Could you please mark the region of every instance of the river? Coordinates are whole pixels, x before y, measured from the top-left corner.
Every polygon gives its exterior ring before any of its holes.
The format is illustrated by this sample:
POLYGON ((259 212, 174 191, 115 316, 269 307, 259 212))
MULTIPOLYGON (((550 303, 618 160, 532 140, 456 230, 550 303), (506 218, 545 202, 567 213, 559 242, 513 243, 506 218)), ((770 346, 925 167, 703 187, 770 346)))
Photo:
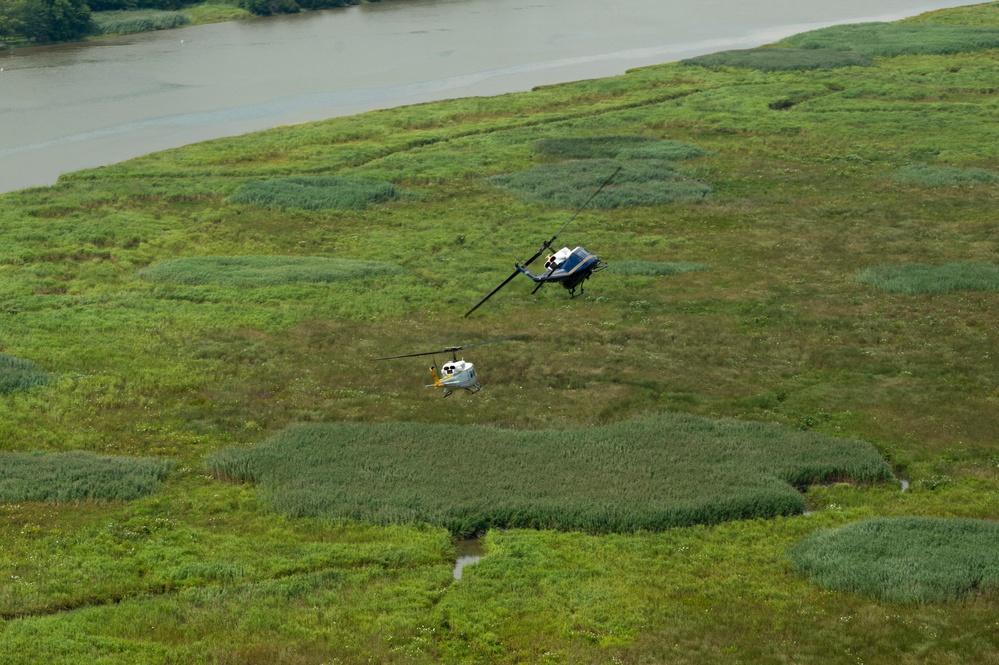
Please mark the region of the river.
POLYGON ((943 0, 698 0, 634 0, 624 3, 601 0, 389 0, 339 9, 207 25, 86 42, 0 51, 0 192, 54 183, 61 173, 113 163, 155 151, 276 126, 434 100, 528 90, 537 85, 616 75, 632 68, 728 49, 758 46, 798 32, 839 23, 897 19, 930 10, 969 3, 943 0))

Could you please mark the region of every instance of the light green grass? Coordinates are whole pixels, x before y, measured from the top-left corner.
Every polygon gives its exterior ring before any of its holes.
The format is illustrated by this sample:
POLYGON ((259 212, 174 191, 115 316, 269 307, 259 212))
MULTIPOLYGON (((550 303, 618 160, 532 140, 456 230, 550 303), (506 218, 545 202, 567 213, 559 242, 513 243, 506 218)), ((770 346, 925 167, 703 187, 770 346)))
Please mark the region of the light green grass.
POLYGON ((173 462, 151 458, 136 458, 120 456, 104 456, 84 451, 60 453, 21 453, 0 451, 0 502, 39 501, 59 502, 93 500, 131 500, 151 492, 164 480, 173 462))
POLYGON ((818 532, 792 549, 791 557, 796 570, 818 584, 828 589, 866 594, 890 603, 923 603, 959 601, 980 593, 991 593, 999 589, 999 523, 982 520, 906 517, 864 520, 835 529, 818 532))
POLYGON ((189 24, 192 19, 185 13, 180 11, 146 10, 129 10, 98 12, 92 13, 91 18, 101 34, 110 35, 123 35, 158 30, 177 28, 189 24))
POLYGON ((940 265, 918 264, 905 264, 885 265, 862 269, 856 275, 857 281, 882 291, 911 295, 920 294, 940 294, 958 291, 999 291, 999 265, 987 263, 954 262, 940 265))
POLYGON ((404 196, 404 192, 390 183, 337 176, 311 176, 301 177, 278 178, 250 182, 239 188, 230 198, 231 203, 252 204, 273 208, 315 210, 350 210, 361 209, 373 204, 386 202, 404 196))
POLYGON ((197 25, 209 23, 237 20, 250 18, 254 15, 247 10, 228 4, 206 2, 186 6, 181 11, 188 15, 193 23, 197 25))
POLYGON ((192 285, 212 285, 247 288, 284 285, 298 282, 325 283, 404 273, 403 269, 398 266, 384 262, 320 257, 268 256, 208 256, 182 258, 159 262, 141 271, 138 276, 150 281, 192 285))
POLYGON ((273 508, 286 515, 358 519, 378 523, 430 522, 458 534, 476 534, 491 528, 524 527, 595 532, 657 531, 679 526, 800 513, 805 503, 793 487, 840 477, 870 482, 890 480, 890 470, 870 445, 765 424, 711 420, 676 414, 666 414, 592 429, 514 432, 490 428, 401 424, 363 426, 343 424, 301 426, 290 429, 261 446, 215 452, 205 460, 209 472, 225 480, 260 482, 273 508))
POLYGON ((872 65, 874 59, 868 54, 853 50, 814 49, 809 48, 756 48, 752 49, 731 50, 708 54, 680 61, 683 65, 710 67, 737 67, 764 71, 832 69, 842 67, 860 66, 865 67, 872 65))

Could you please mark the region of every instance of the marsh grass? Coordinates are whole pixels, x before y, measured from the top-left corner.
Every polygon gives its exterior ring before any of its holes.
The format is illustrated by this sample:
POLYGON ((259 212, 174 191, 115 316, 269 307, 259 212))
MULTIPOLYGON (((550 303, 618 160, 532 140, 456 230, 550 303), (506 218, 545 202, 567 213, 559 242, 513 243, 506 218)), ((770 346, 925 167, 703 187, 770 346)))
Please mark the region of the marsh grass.
POLYGON ((208 256, 181 258, 158 262, 141 271, 138 276, 150 281, 192 285, 212 285, 245 288, 286 285, 298 282, 326 283, 347 280, 355 280, 394 274, 402 274, 406 271, 397 265, 382 262, 309 256, 303 257, 281 256, 208 256))
POLYGON ((120 456, 104 456, 85 451, 75 451, 63 453, 25 453, 0 451, 0 500, 9 502, 32 501, 62 502, 92 500, 131 500, 150 493, 162 482, 173 465, 170 461, 151 458, 140 458, 120 456))
POLYGON ((649 276, 672 275, 707 270, 708 266, 703 264, 688 262, 659 262, 636 260, 618 260, 609 265, 612 272, 633 276, 649 276))
POLYGON ((274 508, 285 515, 357 519, 380 524, 429 522, 461 535, 480 533, 490 528, 532 528, 602 532, 660 531, 672 527, 799 513, 805 504, 795 487, 843 476, 866 483, 891 480, 891 470, 869 444, 764 424, 702 418, 676 414, 663 414, 587 430, 511 431, 490 428, 406 423, 360 426, 348 423, 294 427, 250 449, 226 449, 207 456, 205 465, 212 474, 222 479, 260 483, 274 508))
POLYGON ((179 11, 172 11, 143 9, 141 10, 129 10, 98 12, 92 13, 91 20, 100 34, 111 35, 121 35, 158 30, 177 28, 189 24, 192 20, 186 13, 179 11))
POLYGON ((866 594, 887 602, 900 603, 929 603, 965 600, 977 593, 999 590, 999 524, 984 520, 913 517, 865 519, 836 529, 820 531, 791 549, 791 558, 795 569, 815 583, 828 589, 866 594))
POLYGON ((45 385, 49 382, 49 374, 31 361, 0 353, 0 395, 45 385))
POLYGON ((895 172, 892 177, 894 181, 904 185, 923 187, 952 187, 995 183, 999 181, 999 173, 979 168, 963 168, 923 164, 906 166, 895 172))
POLYGON ((924 294, 940 294, 958 291, 992 291, 999 290, 999 265, 987 263, 954 262, 940 265, 916 264, 900 264, 876 266, 860 270, 856 276, 857 281, 882 291, 909 295, 924 294))
POLYGON ((857 66, 866 67, 873 65, 873 59, 870 54, 852 50, 815 49, 809 48, 755 48, 723 51, 681 60, 681 64, 691 66, 716 67, 734 67, 767 71, 780 71, 826 69, 857 66))
MULTIPOLYGON (((925 162, 997 169, 995 51, 876 59, 874 66, 780 72, 661 64, 609 79, 540 87, 530 92, 415 105, 206 142, 61 177, 57 185, 4 194, 0 208, 0 345, 60 377, 55 386, 0 397, 0 447, 10 450, 85 450, 177 460, 177 467, 152 495, 127 502, 0 502, 0 609, 0 660, 18 663, 249 662, 591 663, 622 662, 992 662, 997 654, 994 591, 941 607, 890 605, 863 595, 825 590, 788 571, 787 550, 816 530, 875 516, 997 517, 998 292, 965 292, 943 297, 891 297, 855 282, 856 270, 885 261, 993 260, 996 202, 995 186, 920 188, 887 181, 900 165, 925 162), (535 459, 527 446, 581 431, 583 449, 610 423, 672 409, 713 418, 734 417, 871 442, 913 483, 906 493, 893 484, 835 483, 809 486, 803 495, 810 514, 593 537, 578 531, 492 530, 486 536, 487 557, 452 584, 445 528, 358 525, 356 537, 345 539, 336 520, 289 518, 261 502, 294 484, 224 484, 202 473, 210 452, 265 442, 295 423, 414 423, 501 428, 515 437, 491 449, 517 453, 479 466, 453 485, 468 488, 493 469, 535 459), (585 211, 560 239, 588 247, 615 266, 617 257, 699 263, 712 269, 686 278, 598 275, 577 299, 515 279, 473 319, 460 314, 511 271, 507 247, 529 253, 574 211, 521 201, 487 180, 556 159, 534 152, 539 138, 647 136, 697 145, 711 158, 670 162, 676 170, 713 186, 706 201, 585 211), (376 260, 412 271, 336 284, 301 282, 248 288, 148 282, 135 276, 145 267, 188 256, 309 256, 376 260), (242 182, 330 173, 418 188, 421 196, 357 210, 280 210, 226 201, 242 182), (366 358, 530 331, 531 344, 493 345, 475 356, 487 383, 482 393, 442 398, 427 388, 423 361, 375 368, 366 358), (419 558, 405 555, 429 534, 435 536, 419 558), (792 104, 786 114, 766 111, 776 99, 792 104)), ((768 471, 734 485, 739 503, 756 489, 800 507, 791 485, 768 471)), ((330 478, 304 473, 298 506, 338 490, 330 478)), ((398 459, 435 463, 435 445, 408 448, 398 459)), ((976 7, 977 20, 999 26, 999 3, 976 7)), ((447 456, 487 455, 481 436, 447 456)), ((721 458, 716 485, 724 488, 737 464, 721 458)), ((619 476, 652 488, 631 466, 619 476)), ((711 445, 690 449, 691 464, 711 445)), ((325 468, 329 442, 315 456, 325 468)), ((439 485, 420 493, 441 500, 439 485)))
POLYGON ((778 44, 803 49, 823 49, 843 51, 856 51, 873 56, 936 55, 963 53, 999 47, 999 28, 991 26, 976 26, 923 23, 891 23, 872 22, 855 24, 839 25, 797 34, 783 40, 778 44))
POLYGON ((638 136, 598 136, 591 137, 547 138, 536 141, 533 145, 535 153, 557 159, 654 159, 679 161, 706 156, 709 152, 698 146, 681 141, 669 140, 660 140, 638 136))
POLYGON ((565 207, 577 207, 583 205, 617 168, 622 168, 610 183, 589 204, 594 207, 610 209, 614 208, 703 201, 712 190, 709 186, 692 179, 682 173, 669 160, 655 159, 582 159, 538 165, 528 170, 490 178, 491 182, 529 202, 565 207))
POLYGON ((407 195, 404 191, 388 182, 336 176, 303 176, 252 181, 237 189, 229 199, 231 203, 250 204, 273 208, 315 210, 358 210, 373 204, 386 202, 407 195))

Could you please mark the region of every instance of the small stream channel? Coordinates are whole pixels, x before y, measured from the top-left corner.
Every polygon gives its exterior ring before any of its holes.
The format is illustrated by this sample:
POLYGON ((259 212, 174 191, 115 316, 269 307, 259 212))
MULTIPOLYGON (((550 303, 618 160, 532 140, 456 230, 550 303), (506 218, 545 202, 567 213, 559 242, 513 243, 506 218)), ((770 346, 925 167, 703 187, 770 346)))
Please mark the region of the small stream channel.
MULTIPOLYGON (((479 538, 470 538, 468 539, 460 539, 455 542, 456 554, 455 563, 453 569, 453 576, 454 580, 461 580, 464 567, 477 563, 485 554, 483 544, 479 538)), ((902 478, 898 478, 901 485, 901 492, 907 491, 909 487, 909 480, 902 478)), ((803 514, 808 515, 811 511, 806 510, 803 514)))
POLYGON ((462 539, 456 541, 456 559, 453 571, 453 578, 459 581, 462 577, 462 572, 465 566, 471 565, 479 561, 485 554, 483 546, 479 538, 472 538, 470 539, 462 539))

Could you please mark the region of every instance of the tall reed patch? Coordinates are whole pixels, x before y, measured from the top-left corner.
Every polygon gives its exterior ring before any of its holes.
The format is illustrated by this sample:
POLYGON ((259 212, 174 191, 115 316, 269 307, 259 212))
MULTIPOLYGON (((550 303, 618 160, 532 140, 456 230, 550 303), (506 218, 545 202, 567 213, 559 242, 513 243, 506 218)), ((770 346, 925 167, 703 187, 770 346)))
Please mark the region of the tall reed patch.
POLYGON ((804 49, 826 49, 843 51, 852 50, 875 56, 930 55, 956 54, 999 47, 999 28, 994 27, 921 23, 892 23, 871 22, 833 26, 797 34, 783 40, 778 44, 804 49))
POLYGON ((191 22, 191 18, 184 12, 147 9, 97 12, 91 13, 91 19, 97 33, 110 35, 120 35, 181 27, 191 22))
POLYGON ((894 173, 892 179, 901 184, 922 187, 948 187, 995 183, 999 181, 999 173, 979 168, 962 168, 924 164, 905 166, 894 173))
POLYGON ((873 59, 869 54, 851 50, 813 49, 805 48, 755 48, 753 49, 729 50, 699 56, 679 61, 682 65, 712 67, 731 67, 770 71, 826 69, 855 66, 867 67, 873 65, 873 59))
POLYGON ((310 256, 303 257, 285 256, 207 256, 203 257, 189 257, 158 262, 141 271, 138 276, 150 281, 176 283, 190 285, 212 285, 250 288, 304 282, 324 283, 355 279, 364 279, 376 276, 405 273, 404 269, 394 264, 375 261, 344 259, 310 256))
POLYGON ((303 176, 252 181, 239 188, 229 199, 231 203, 252 204, 266 207, 317 210, 326 209, 349 210, 362 209, 370 205, 389 201, 406 195, 403 190, 388 182, 336 176, 303 176))
POLYGON ((999 590, 999 523, 981 520, 914 517, 868 519, 839 528, 818 532, 790 550, 795 570, 825 588, 866 594, 887 602, 924 603, 963 600, 977 593, 999 590))
POLYGON ((654 205, 681 202, 699 202, 708 196, 711 188, 684 175, 670 161, 659 159, 584 159, 539 165, 527 170, 490 178, 493 183, 527 201, 565 207, 577 207, 586 203, 601 184, 620 166, 621 170, 590 204, 596 208, 611 208, 654 205))
POLYGON ((34 363, 28 360, 11 356, 4 354, 0 354, 0 395, 47 384, 49 380, 49 375, 34 363))
POLYGON ((150 493, 166 476, 173 464, 166 460, 118 456, 101 456, 84 450, 62 453, 40 453, 0 452, 0 501, 44 501, 59 502, 89 500, 131 500, 150 493))
POLYGON ((892 477, 889 467, 870 444, 760 423, 708 419, 682 414, 661 414, 596 428, 571 430, 515 431, 486 427, 392 423, 369 425, 345 423, 296 426, 262 444, 248 449, 225 449, 209 455, 205 463, 210 473, 222 479, 260 483, 269 503, 282 514, 356 519, 380 524, 427 522, 467 536, 496 526, 604 532, 660 531, 671 527, 801 513, 805 501, 794 488, 833 478, 851 478, 863 482, 886 481, 892 477))
POLYGON ((919 294, 937 294, 958 291, 992 291, 999 290, 999 265, 988 263, 954 262, 940 265, 915 264, 891 264, 861 269, 856 276, 857 281, 882 291, 912 295, 919 294))

